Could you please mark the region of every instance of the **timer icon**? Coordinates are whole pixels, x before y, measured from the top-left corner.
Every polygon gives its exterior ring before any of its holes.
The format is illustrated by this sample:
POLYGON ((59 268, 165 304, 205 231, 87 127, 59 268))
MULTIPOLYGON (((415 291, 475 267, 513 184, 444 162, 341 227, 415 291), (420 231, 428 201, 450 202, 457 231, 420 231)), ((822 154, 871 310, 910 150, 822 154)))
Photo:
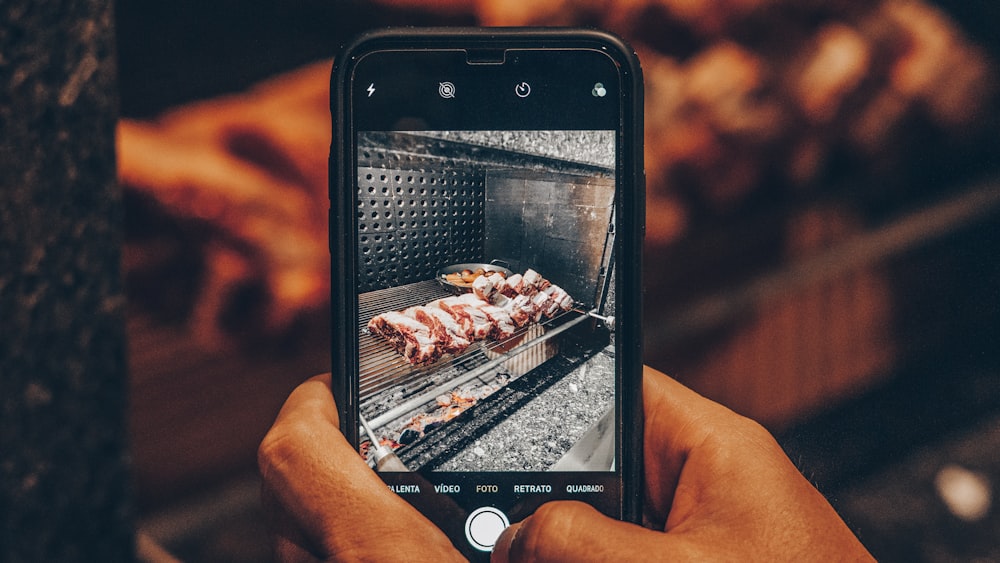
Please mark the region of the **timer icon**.
POLYGON ((527 97, 530 93, 531 89, 530 85, 526 82, 523 81, 515 86, 515 94, 519 97, 523 98, 527 97))

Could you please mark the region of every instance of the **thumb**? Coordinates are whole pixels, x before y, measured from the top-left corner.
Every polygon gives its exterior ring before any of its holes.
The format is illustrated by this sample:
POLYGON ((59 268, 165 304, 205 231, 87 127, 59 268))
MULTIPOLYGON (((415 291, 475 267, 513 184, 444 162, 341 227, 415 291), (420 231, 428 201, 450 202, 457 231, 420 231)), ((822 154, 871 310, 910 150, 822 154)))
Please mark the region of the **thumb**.
POLYGON ((576 501, 553 501, 543 505, 532 515, 506 529, 498 539, 491 557, 491 563, 504 563, 525 561, 540 562, 625 559, 627 553, 656 553, 655 547, 662 537, 660 533, 607 517, 588 504, 576 501))

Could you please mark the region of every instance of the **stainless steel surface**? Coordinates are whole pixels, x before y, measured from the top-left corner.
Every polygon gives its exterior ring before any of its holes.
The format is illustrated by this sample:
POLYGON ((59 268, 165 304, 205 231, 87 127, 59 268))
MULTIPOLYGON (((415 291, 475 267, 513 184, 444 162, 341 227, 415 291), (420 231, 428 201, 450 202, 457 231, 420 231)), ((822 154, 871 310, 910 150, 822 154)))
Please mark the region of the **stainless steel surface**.
POLYGON ((483 177, 481 171, 457 166, 445 167, 443 162, 432 168, 401 159, 397 153, 384 153, 383 160, 370 167, 358 167, 358 205, 359 285, 363 292, 432 278, 438 267, 447 264, 479 261, 483 255, 483 177))
POLYGON ((485 233, 485 253, 492 258, 500 258, 510 263, 513 270, 522 272, 532 267, 589 307, 599 304, 613 244, 614 182, 613 178, 574 175, 556 172, 491 171, 486 174, 485 233))
MULTIPOLYGON (((587 306, 597 306, 608 273, 613 239, 614 169, 572 162, 572 154, 563 160, 406 133, 366 132, 359 136, 358 202, 359 290, 370 291, 430 279, 438 268, 449 264, 483 262, 485 257, 504 259, 515 272, 535 268, 587 306)), ((579 132, 581 139, 601 136, 601 132, 579 132)), ((462 137, 462 132, 441 132, 442 137, 452 134, 462 137)))

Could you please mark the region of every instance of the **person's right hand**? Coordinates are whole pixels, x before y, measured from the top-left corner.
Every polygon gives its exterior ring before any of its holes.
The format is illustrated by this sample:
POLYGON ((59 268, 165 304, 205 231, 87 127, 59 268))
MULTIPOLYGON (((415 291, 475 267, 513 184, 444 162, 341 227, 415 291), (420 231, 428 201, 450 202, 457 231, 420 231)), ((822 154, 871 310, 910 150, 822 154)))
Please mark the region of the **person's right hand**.
POLYGON ((874 560, 826 500, 798 471, 764 427, 703 397, 649 367, 644 373, 646 528, 610 519, 584 503, 564 501, 546 503, 530 516, 508 528, 499 539, 491 558, 493 562, 524 561, 640 560, 711 561, 869 561, 874 560))

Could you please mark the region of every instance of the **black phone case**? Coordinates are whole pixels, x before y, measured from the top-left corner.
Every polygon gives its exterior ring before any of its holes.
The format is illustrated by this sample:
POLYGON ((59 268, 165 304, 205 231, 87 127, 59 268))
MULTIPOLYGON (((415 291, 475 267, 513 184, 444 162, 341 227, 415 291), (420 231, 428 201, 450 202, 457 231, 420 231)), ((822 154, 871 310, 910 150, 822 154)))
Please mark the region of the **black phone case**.
POLYGON ((623 136, 630 149, 622 152, 622 179, 624 183, 619 203, 624 214, 621 223, 621 267, 616 268, 617 300, 632 321, 619 324, 624 380, 622 391, 622 450, 629 458, 623 469, 622 519, 639 523, 643 496, 642 317, 641 259, 645 227, 645 179, 643 161, 643 83, 640 65, 635 51, 617 36, 599 30, 575 28, 389 28, 363 34, 344 47, 334 61, 331 79, 331 108, 333 131, 329 163, 330 214, 329 223, 332 270, 331 288, 333 389, 343 432, 352 445, 357 446, 359 441, 355 399, 358 393, 356 340, 349 337, 358 319, 353 281, 356 276, 356 215, 354 211, 355 172, 353 165, 352 122, 349 113, 351 91, 346 87, 355 64, 365 53, 395 49, 474 49, 488 57, 491 49, 560 47, 601 49, 616 61, 622 80, 623 136))

